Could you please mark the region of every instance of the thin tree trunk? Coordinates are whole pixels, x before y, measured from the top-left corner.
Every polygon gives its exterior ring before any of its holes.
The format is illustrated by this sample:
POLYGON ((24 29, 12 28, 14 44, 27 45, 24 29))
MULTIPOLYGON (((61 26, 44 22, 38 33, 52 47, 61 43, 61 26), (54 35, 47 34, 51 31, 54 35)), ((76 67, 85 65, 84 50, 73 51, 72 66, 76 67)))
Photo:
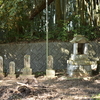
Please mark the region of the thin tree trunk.
POLYGON ((84 0, 82 0, 81 3, 82 4, 81 7, 81 25, 84 25, 85 24, 84 19, 84 10, 85 12, 84 5, 84 0))
POLYGON ((62 21, 61 23, 62 17, 61 4, 60 0, 55 0, 56 13, 56 21, 59 27, 60 25, 61 27, 62 21))

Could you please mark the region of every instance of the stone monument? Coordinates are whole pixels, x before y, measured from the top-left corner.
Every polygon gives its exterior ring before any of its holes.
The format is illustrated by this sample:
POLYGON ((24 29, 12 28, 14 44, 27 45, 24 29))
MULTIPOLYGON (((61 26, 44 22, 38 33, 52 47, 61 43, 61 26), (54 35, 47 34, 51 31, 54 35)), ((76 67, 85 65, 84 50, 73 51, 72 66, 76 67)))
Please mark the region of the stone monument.
POLYGON ((72 52, 71 56, 69 60, 67 60, 67 73, 70 77, 74 76, 78 77, 79 76, 83 77, 86 76, 91 76, 92 72, 92 68, 95 64, 95 67, 97 67, 97 62, 95 61, 90 61, 88 53, 88 47, 89 41, 82 35, 78 35, 74 37, 72 41, 69 42, 73 43, 73 54, 72 52))
POLYGON ((46 72, 46 76, 49 77, 55 77, 55 70, 53 68, 53 58, 51 54, 49 57, 48 55, 48 62, 46 72))
POLYGON ((0 56, 0 79, 3 79, 4 75, 3 70, 3 58, 4 57, 0 56))
POLYGON ((27 77, 31 77, 32 76, 33 77, 32 73, 32 69, 30 67, 30 55, 25 55, 24 58, 24 68, 21 70, 22 74, 20 77, 25 77, 23 78, 27 77))
POLYGON ((11 61, 9 64, 9 72, 8 77, 11 78, 16 78, 15 71, 15 62, 11 61))

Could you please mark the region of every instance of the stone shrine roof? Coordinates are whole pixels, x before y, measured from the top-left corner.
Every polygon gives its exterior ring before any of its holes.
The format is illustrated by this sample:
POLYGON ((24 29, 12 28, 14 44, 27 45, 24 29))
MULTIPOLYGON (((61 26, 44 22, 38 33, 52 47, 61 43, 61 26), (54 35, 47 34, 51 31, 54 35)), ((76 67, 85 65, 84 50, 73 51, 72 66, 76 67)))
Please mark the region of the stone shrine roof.
POLYGON ((69 41, 72 43, 88 43, 89 42, 87 38, 84 37, 84 35, 78 35, 74 36, 73 40, 69 41))

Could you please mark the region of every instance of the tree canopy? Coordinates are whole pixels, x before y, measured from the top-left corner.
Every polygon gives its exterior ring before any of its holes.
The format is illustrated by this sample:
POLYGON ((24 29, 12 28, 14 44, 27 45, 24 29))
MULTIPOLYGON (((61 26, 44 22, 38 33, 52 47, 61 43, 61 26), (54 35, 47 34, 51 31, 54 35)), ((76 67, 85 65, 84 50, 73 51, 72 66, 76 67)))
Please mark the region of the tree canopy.
MULTIPOLYGON (((80 34, 87 36, 88 39, 92 40, 98 38, 96 37, 100 37, 99 33, 100 29, 100 4, 99 0, 48 0, 49 12, 48 10, 49 30, 49 39, 54 40, 56 39, 57 40, 69 41, 73 36, 73 35, 80 34)), ((0 0, 0 29, 3 33, 3 40, 7 40, 8 42, 26 40, 45 40, 45 16, 46 12, 45 7, 46 1, 44 0, 12 0, 8 1, 4 0, 0 0)))

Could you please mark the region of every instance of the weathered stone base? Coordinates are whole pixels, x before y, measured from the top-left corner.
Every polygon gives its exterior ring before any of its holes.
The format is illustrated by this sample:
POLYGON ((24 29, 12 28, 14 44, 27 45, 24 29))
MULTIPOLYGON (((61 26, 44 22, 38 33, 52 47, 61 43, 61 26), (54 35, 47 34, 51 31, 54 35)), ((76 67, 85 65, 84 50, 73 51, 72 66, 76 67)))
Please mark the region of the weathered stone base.
POLYGON ((22 70, 22 74, 25 75, 32 75, 32 69, 28 67, 24 67, 22 70))
POLYGON ((91 72, 87 72, 85 73, 81 71, 75 71, 77 72, 73 72, 73 76, 76 77, 87 77, 91 76, 91 72))
POLYGON ((50 69, 46 69, 46 77, 55 77, 55 70, 50 69))
POLYGON ((16 75, 14 74, 8 74, 7 78, 11 79, 15 78, 13 79, 16 79, 16 75))
POLYGON ((34 75, 21 75, 17 78, 20 79, 28 79, 26 78, 30 79, 33 79, 34 77, 34 75))
POLYGON ((68 65, 67 68, 67 74, 71 77, 75 77, 73 76, 78 77, 82 77, 91 76, 92 74, 92 70, 90 65, 82 66, 84 65, 68 65))
POLYGON ((4 73, 0 73, 0 79, 1 81, 4 77, 4 73))

